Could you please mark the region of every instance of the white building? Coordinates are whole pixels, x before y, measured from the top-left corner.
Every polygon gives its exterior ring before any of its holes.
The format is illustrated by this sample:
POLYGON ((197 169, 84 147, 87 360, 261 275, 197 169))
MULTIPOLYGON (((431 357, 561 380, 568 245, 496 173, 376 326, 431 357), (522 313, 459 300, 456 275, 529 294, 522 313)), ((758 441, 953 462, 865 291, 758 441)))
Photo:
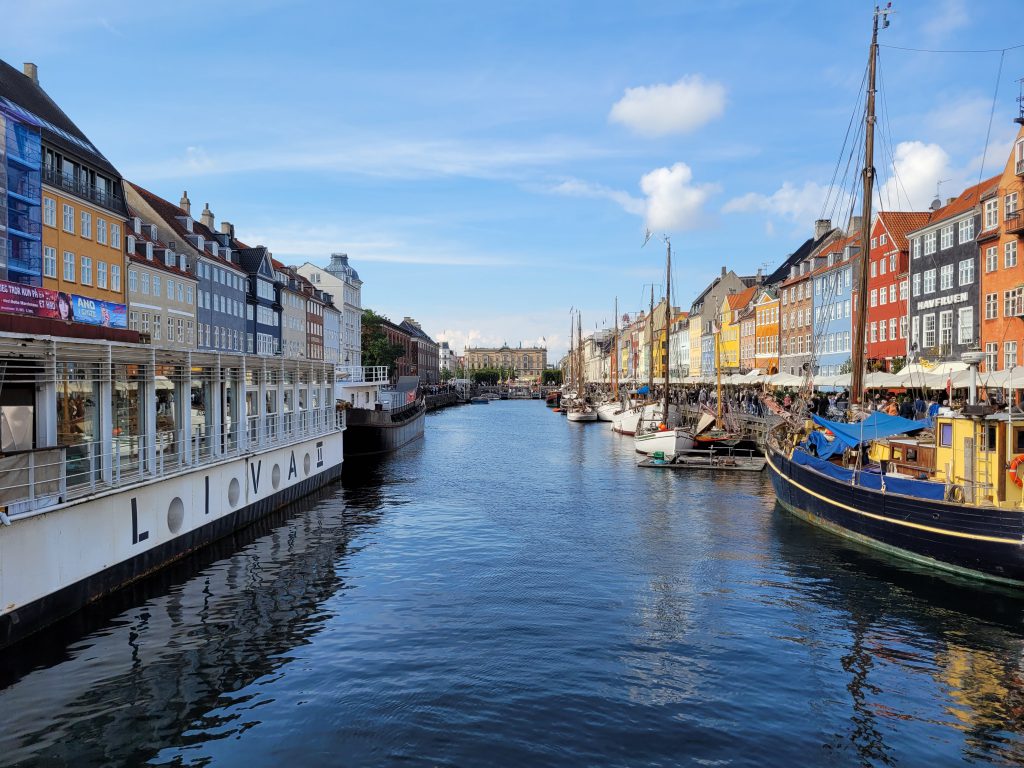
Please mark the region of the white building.
POLYGON ((317 288, 332 295, 335 306, 341 313, 341 364, 357 366, 361 365, 361 322, 362 318, 361 295, 362 282, 357 272, 349 265, 347 254, 334 253, 328 266, 324 268, 307 262, 300 266, 297 271, 317 288))
POLYGON ((456 356, 447 341, 441 341, 439 345, 438 353, 439 357, 438 363, 439 367, 439 371, 443 371, 447 369, 454 379, 456 373, 457 363, 456 356))
POLYGON ((682 315, 673 321, 669 352, 670 366, 670 380, 674 383, 678 383, 689 374, 690 356, 690 346, 689 323, 688 317, 682 315))

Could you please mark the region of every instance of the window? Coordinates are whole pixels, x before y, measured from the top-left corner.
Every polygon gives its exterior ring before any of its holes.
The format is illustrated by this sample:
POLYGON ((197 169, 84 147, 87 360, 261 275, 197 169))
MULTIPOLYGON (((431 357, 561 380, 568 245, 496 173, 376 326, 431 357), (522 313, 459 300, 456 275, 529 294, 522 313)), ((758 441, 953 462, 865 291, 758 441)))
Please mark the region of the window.
POLYGON ((907 336, 907 331, 908 319, 905 315, 900 318, 900 327, 899 334, 901 339, 905 339, 907 336))
POLYGON ((974 239, 974 219, 972 217, 967 219, 960 221, 958 226, 959 230, 959 242, 962 244, 970 241, 974 239))
POLYGON ((1015 191, 1006 195, 1004 199, 1004 215, 1006 219, 1010 219, 1017 210, 1018 204, 1018 193, 1015 191))
POLYGON ((110 289, 115 292, 120 292, 121 288, 121 266, 113 263, 110 267, 110 289))
POLYGON ((915 260, 921 256, 921 238, 914 238, 912 242, 912 256, 915 260))
POLYGON ((167 320, 167 334, 166 332, 167 341, 172 342, 174 341, 174 319, 168 315, 167 320))
POLYGON ((959 285, 962 286, 972 284, 974 281, 974 260, 972 256, 971 258, 959 262, 959 285))
POLYGON ((183 318, 177 318, 177 341, 182 344, 185 340, 185 326, 183 318))
POLYGON ((930 255, 936 252, 937 233, 933 231, 925 235, 924 240, 924 255, 930 255))
MULTIPOLYGON (((896 272, 896 254, 890 254, 889 259, 889 272, 896 272)), ((884 239, 884 234, 883 237, 884 239)))
POLYGON ((896 285, 892 284, 889 288, 889 303, 896 303, 896 285))
POLYGON ((138 285, 137 274, 136 270, 131 270, 131 268, 128 272, 128 288, 129 292, 133 293, 138 290, 138 285))
POLYGON ((940 247, 944 250, 953 246, 953 236, 954 230, 953 225, 949 225, 941 229, 941 240, 940 247))
POLYGON ((917 345, 920 337, 920 317, 915 315, 912 319, 912 330, 911 341, 913 345, 917 345))
POLYGON ((1012 289, 1004 292, 1004 317, 1014 317, 1020 314, 1020 289, 1012 289))
POLYGON ((96 242, 102 244, 107 244, 107 222, 101 218, 97 218, 96 227, 96 242))
POLYGON ((138 329, 138 313, 135 311, 129 311, 129 329, 137 331, 138 329))
POLYGON ((874 344, 877 340, 877 322, 872 322, 870 325, 870 342, 874 344))
POLYGON ((153 338, 156 340, 160 340, 162 337, 162 320, 160 315, 153 315, 152 325, 153 331, 153 338))
POLYGON ((121 228, 119 224, 112 223, 110 229, 110 245, 114 248, 120 250, 121 246, 121 228))
POLYGON ((887 304, 887 290, 883 287, 879 292, 879 305, 883 305, 883 306, 887 304))
POLYGON ((986 266, 985 268, 987 273, 995 271, 997 268, 997 246, 991 246, 986 249, 986 266))
POLYGON ((997 319, 998 315, 998 293, 990 293, 985 295, 985 320, 997 319))
POLYGON ((81 214, 81 231, 80 233, 83 238, 92 238, 92 216, 90 212, 82 211, 81 214))
POLYGON ((872 289, 870 293, 870 306, 874 308, 877 304, 877 296, 878 292, 877 289, 872 289))
POLYGON ((52 227, 56 227, 56 201, 50 198, 44 197, 44 224, 52 227))
POLYGON ((162 295, 162 290, 161 281, 162 279, 160 275, 153 275, 152 280, 152 291, 154 296, 158 297, 162 295))
POLYGON ((928 314, 923 316, 923 347, 927 349, 935 346, 936 336, 935 314, 928 314))
POLYGON ((146 272, 141 272, 141 290, 144 295, 149 295, 150 291, 150 275, 146 272))
POLYGON ((872 278, 877 277, 877 263, 872 260, 870 267, 870 274, 872 278))
POLYGON ((882 275, 886 274, 887 270, 887 260, 883 257, 879 262, 879 274, 882 275))
POLYGON ((879 329, 878 340, 881 342, 885 342, 887 338, 886 328, 887 328, 885 320, 884 321, 879 322, 879 329))
POLYGON ((186 289, 186 303, 190 305, 193 304, 194 298, 194 290, 191 286, 186 289))
POLYGON ((72 206, 67 204, 63 204, 63 230, 73 234, 75 230, 74 225, 75 225, 74 210, 72 206))
POLYGON ((940 272, 940 290, 950 290, 953 286, 953 264, 942 265, 940 272))
POLYGON ((1004 268, 1010 268, 1017 266, 1017 241, 1014 239, 1004 244, 1004 268))
POLYGON ((886 245, 888 241, 887 240, 887 235, 883 233, 883 234, 880 235, 879 241, 880 245, 886 245))
POLYGON ((877 238, 871 238, 871 247, 872 249, 876 248, 878 243, 877 238))
POLYGON ((942 348, 946 349, 950 349, 952 342, 953 310, 947 310, 939 313, 939 343, 942 348))
POLYGON ((897 319, 892 317, 889 321, 889 336, 890 340, 894 340, 898 337, 896 335, 897 319))
POLYGON ((1004 369, 1009 369, 1017 365, 1017 341, 1006 341, 1004 344, 1004 369))
POLYGON ((177 302, 184 302, 184 288, 183 284, 179 282, 177 285, 177 302))
POLYGON ((96 268, 97 276, 96 285, 100 288, 107 288, 107 263, 103 261, 97 261, 96 268))
POLYGON ((972 344, 974 340, 973 319, 973 307, 965 307, 958 310, 958 343, 962 345, 972 344))
POLYGON ((921 277, 920 273, 915 273, 912 278, 913 284, 913 296, 917 296, 920 295, 921 281, 921 277))
POLYGON ((57 268, 56 249, 52 247, 43 247, 43 269, 45 277, 57 278, 57 268))
POLYGON ((81 258, 80 268, 81 266, 81 284, 86 285, 92 285, 92 258, 84 255, 81 258))
POLYGON ((175 283, 173 279, 167 278, 167 298, 173 300, 175 295, 175 288, 174 290, 175 283))
POLYGON ((998 199, 994 198, 993 199, 986 201, 984 205, 984 229, 989 229, 995 227, 998 222, 998 199))
POLYGON ((986 371, 993 371, 998 370, 998 342, 991 342, 985 344, 985 363, 986 371))
POLYGON ((63 272, 63 278, 67 281, 75 281, 76 266, 75 263, 75 255, 71 252, 65 251, 63 255, 63 263, 64 267, 63 272))
POLYGON ((924 272, 923 291, 926 294, 935 292, 936 280, 936 269, 933 268, 924 272))

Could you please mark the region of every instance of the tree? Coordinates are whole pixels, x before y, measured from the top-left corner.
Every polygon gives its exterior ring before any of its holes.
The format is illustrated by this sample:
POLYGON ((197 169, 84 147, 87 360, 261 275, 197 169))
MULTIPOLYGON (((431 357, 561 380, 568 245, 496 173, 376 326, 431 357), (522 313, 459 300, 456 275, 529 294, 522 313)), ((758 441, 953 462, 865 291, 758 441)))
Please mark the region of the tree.
POLYGON ((902 356, 897 356, 892 358, 890 372, 894 374, 898 373, 905 367, 906 363, 906 357, 902 356))
POLYGON ((393 343, 388 339, 383 324, 388 319, 379 315, 370 309, 364 309, 362 323, 361 340, 363 365, 371 367, 376 366, 386 366, 391 376, 397 371, 397 362, 404 354, 404 349, 401 344, 393 343))
POLYGON ((847 359, 844 363, 842 363, 839 369, 840 374, 847 374, 852 373, 852 363, 851 359, 847 359))
POLYGON ((545 369, 542 374, 541 380, 544 385, 551 385, 558 386, 562 384, 563 376, 561 369, 545 369))
POLYGON ((452 377, 451 372, 446 365, 440 372, 440 379, 442 383, 447 384, 452 377))

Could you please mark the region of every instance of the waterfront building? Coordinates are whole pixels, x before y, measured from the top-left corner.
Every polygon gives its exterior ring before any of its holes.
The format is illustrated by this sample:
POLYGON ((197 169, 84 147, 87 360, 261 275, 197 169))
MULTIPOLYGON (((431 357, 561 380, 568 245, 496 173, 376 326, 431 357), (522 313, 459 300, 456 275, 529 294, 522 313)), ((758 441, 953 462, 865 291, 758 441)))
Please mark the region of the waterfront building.
POLYGON ((780 303, 778 297, 772 288, 763 286, 754 302, 756 315, 755 334, 755 348, 754 367, 764 373, 770 375, 779 372, 779 309, 780 303))
POLYGON ((1024 293, 1022 289, 1021 265, 1024 227, 1024 125, 1018 131, 1005 165, 995 184, 983 186, 979 194, 982 219, 978 239, 983 311, 980 329, 987 371, 1007 370, 1024 362, 1024 323, 1019 321, 1024 312, 1024 293))
POLYGON ((271 258, 281 309, 280 317, 281 323, 280 331, 281 351, 285 357, 294 358, 305 356, 307 344, 306 317, 306 297, 299 282, 299 276, 290 273, 287 267, 276 259, 271 258))
POLYGON ((717 362, 723 373, 737 373, 740 368, 740 359, 741 343, 740 339, 741 327, 740 316, 746 309, 758 288, 753 285, 736 293, 730 293, 724 297, 719 321, 718 354, 717 362))
MULTIPOLYGON (((37 66, 26 63, 23 74, 0 61, 0 97, 7 108, 39 127, 41 162, 41 255, 35 234, 17 228, 10 239, 6 280, 34 285, 88 300, 71 299, 77 321, 103 325, 105 316, 126 323, 124 271, 127 212, 120 173, 40 87, 37 66)), ((39 212, 32 194, 19 199, 15 209, 26 214, 19 219, 34 219, 39 212)), ((28 137, 29 132, 16 128, 16 135, 28 137)), ((26 146, 35 142, 22 140, 22 146, 26 146)), ((26 180, 16 173, 19 183, 26 180)))
POLYGON ((882 212, 877 213, 872 224, 868 286, 869 300, 867 323, 866 354, 869 364, 885 370, 892 370, 896 359, 905 359, 908 352, 909 339, 909 244, 907 233, 926 224, 929 218, 929 212, 882 212))
POLYGON ((803 375, 804 365, 810 363, 812 347, 812 308, 813 285, 811 274, 816 264, 814 256, 809 257, 790 267, 790 277, 780 284, 780 308, 781 312, 780 333, 780 367, 782 371, 794 375, 803 375))
POLYGON ((723 301, 727 295, 741 292, 752 286, 760 284, 761 280, 760 270, 755 276, 740 276, 723 266, 721 272, 698 296, 692 304, 689 313, 690 337, 690 375, 712 376, 715 371, 715 326, 721 324, 723 301))
POLYGON ((303 291, 306 295, 306 320, 307 324, 306 341, 306 358, 313 360, 325 360, 325 347, 324 311, 327 300, 324 293, 315 289, 308 281, 301 277, 303 291))
POLYGON ((755 294, 741 311, 737 312, 737 320, 739 327, 740 371, 751 371, 755 366, 756 315, 755 294))
POLYGON ((447 341, 441 341, 438 345, 438 364, 441 372, 447 371, 454 379, 457 368, 456 356, 447 341))
POLYGON ((129 329, 139 331, 142 343, 152 343, 166 349, 196 349, 196 279, 188 272, 184 255, 179 256, 159 236, 159 227, 155 224, 144 224, 141 217, 129 208, 130 229, 126 237, 126 247, 128 255, 127 276, 129 329))
POLYGON ((811 279, 813 290, 811 301, 813 309, 813 323, 811 331, 816 372, 822 375, 833 376, 844 372, 851 359, 853 331, 853 278, 857 271, 860 257, 860 233, 859 218, 851 223, 850 231, 856 233, 846 238, 833 240, 821 250, 821 259, 824 263, 813 272, 811 279))
POLYGON ((328 293, 332 296, 335 307, 342 315, 341 351, 342 363, 346 365, 361 366, 361 346, 362 323, 361 290, 362 282, 356 270, 350 265, 348 255, 344 253, 332 253, 328 266, 322 267, 307 262, 296 268, 298 273, 308 280, 315 287, 328 293))
POLYGON ((507 344, 496 348, 474 347, 467 347, 464 352, 466 364, 470 370, 485 368, 514 368, 518 377, 524 379, 539 379, 543 371, 547 366, 547 350, 543 347, 522 347, 510 348, 507 344))
POLYGON ((683 378, 689 375, 689 340, 690 342, 688 312, 678 312, 672 323, 672 332, 669 347, 670 373, 670 381, 677 383, 681 382, 683 378))
POLYGON ((420 385, 435 385, 440 383, 440 374, 438 344, 424 331, 419 323, 410 317, 405 317, 399 326, 407 331, 412 339, 413 347, 413 353, 416 359, 417 373, 420 385))
POLYGON ((324 355, 324 362, 337 365, 342 363, 341 350, 341 312, 335 307, 332 295, 324 293, 323 321, 324 355))
MULTIPOLYGON (((981 281, 978 274, 978 236, 981 224, 982 194, 998 182, 995 178, 968 188, 955 198, 950 198, 945 206, 934 205, 926 223, 907 233, 911 257, 909 261, 910 305, 909 310, 910 348, 917 356, 932 360, 959 361, 962 353, 977 347, 980 327, 979 314, 981 281)), ((1020 284, 1015 255, 1008 271, 1016 275, 1014 289, 1020 284)), ((1002 308, 997 301, 995 308, 996 316, 1002 308)), ((994 264, 994 273, 1001 265, 994 264)))
MULTIPOLYGON (((407 329, 403 328, 384 317, 381 322, 381 329, 390 343, 402 347, 402 354, 396 359, 395 370, 388 372, 393 384, 397 384, 399 378, 405 376, 418 376, 418 363, 416 351, 412 336, 407 329)), ((345 349, 343 339, 343 354, 345 349)))
POLYGON ((583 338, 583 351, 584 377, 587 382, 598 383, 610 383, 612 334, 611 330, 600 330, 583 338))
MULTIPOLYGON (((0 188, 6 188, 0 198, 0 255, 7 256, 0 268, 0 280, 38 287, 42 286, 42 198, 41 194, 42 174, 42 149, 39 123, 9 107, 0 97, 0 188)), ((4 72, 0 70, 0 83, 2 85, 4 72)))
POLYGON ((238 252, 239 263, 248 273, 246 303, 246 353, 266 356, 280 354, 282 338, 280 292, 280 285, 277 281, 276 272, 270 251, 265 246, 241 247, 238 252))

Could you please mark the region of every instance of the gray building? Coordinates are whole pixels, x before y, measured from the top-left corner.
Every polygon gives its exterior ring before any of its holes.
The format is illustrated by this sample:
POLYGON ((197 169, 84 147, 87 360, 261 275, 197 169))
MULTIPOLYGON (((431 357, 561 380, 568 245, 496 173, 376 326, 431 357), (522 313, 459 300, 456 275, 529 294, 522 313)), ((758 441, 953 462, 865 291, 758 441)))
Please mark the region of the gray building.
POLYGON ((323 321, 324 343, 324 361, 336 365, 342 362, 341 353, 341 314, 333 303, 333 297, 327 293, 322 293, 325 303, 323 321))

